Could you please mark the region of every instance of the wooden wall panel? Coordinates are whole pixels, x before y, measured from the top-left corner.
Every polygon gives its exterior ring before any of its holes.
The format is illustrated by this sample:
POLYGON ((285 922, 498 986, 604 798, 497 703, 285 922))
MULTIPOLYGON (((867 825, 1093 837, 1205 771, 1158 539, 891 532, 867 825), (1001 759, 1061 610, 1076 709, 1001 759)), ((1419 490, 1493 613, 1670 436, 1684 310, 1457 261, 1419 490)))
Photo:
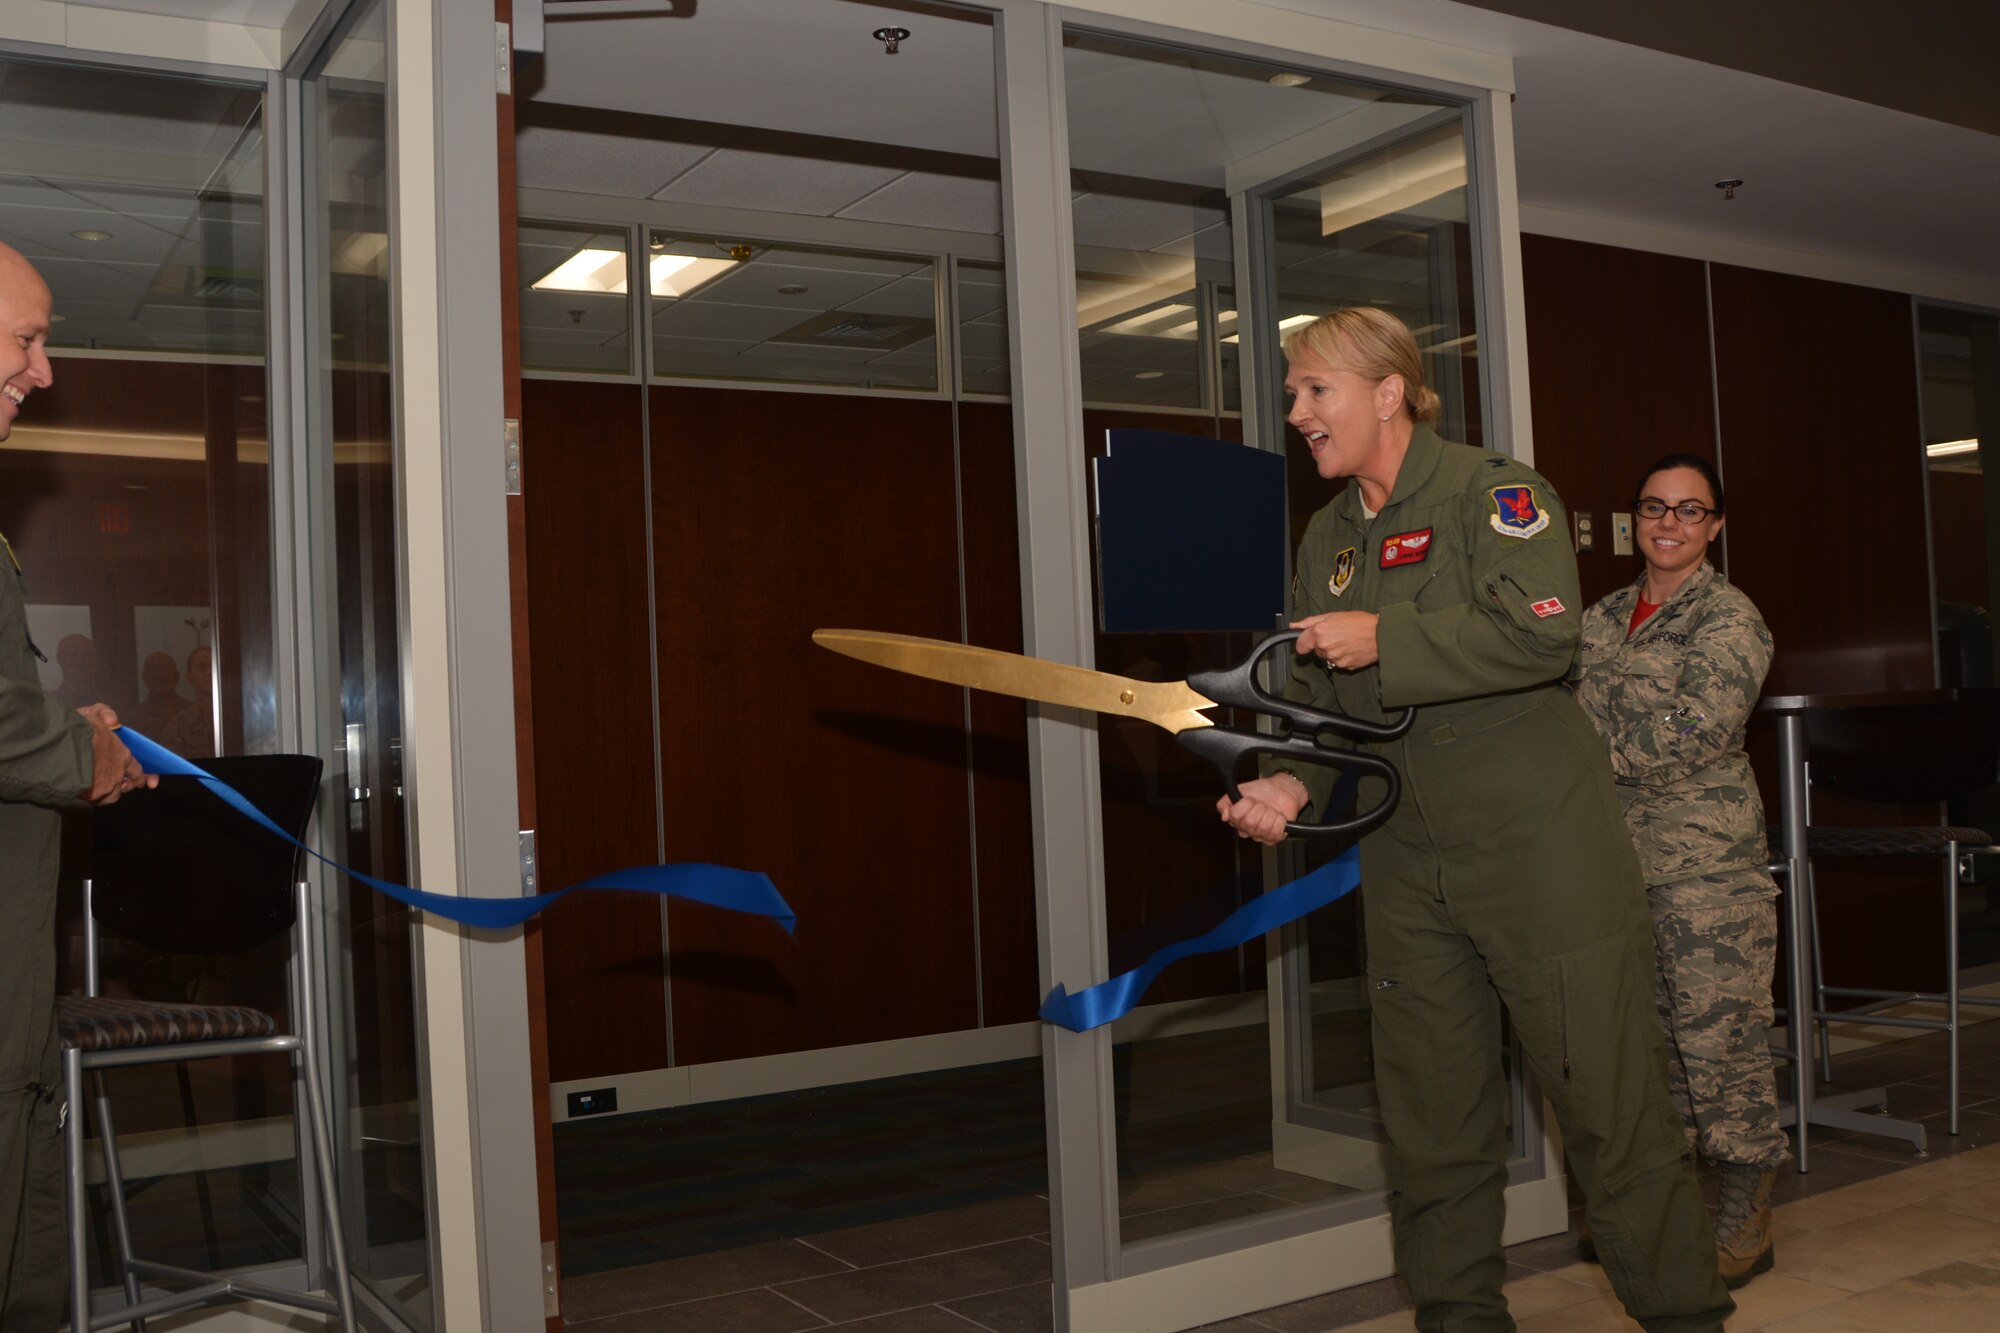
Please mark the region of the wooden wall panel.
POLYGON ((1919 401, 1909 297, 1903 295, 1716 264, 1711 275, 1723 453, 1732 516, 1728 533, 1731 576, 1756 599, 1780 648, 1765 693, 1927 689, 1934 683, 1919 401))
POLYGON ((670 907, 669 949, 676 1061, 693 1063, 965 1029, 977 1023, 964 692, 900 677, 813 647, 814 627, 857 626, 957 639, 961 625, 951 405, 913 400, 658 387, 652 389, 653 482, 668 859, 714 861, 767 871, 801 916, 796 939, 763 921, 700 908, 670 907))
MULTIPOLYGON (((1728 557, 1731 576, 1755 598, 1779 646, 1765 694, 1923 689, 1934 684, 1918 385, 1909 298, 1897 294, 1714 264, 1711 283, 1723 457, 1731 510, 1728 557)), ((1931 864, 1828 861, 1817 867, 1825 973, 1837 984, 1934 988, 1942 979, 1943 913, 1931 864)), ((1815 800, 1814 818, 1837 825, 1936 822, 1938 810, 1862 806, 1824 797, 1815 800)), ((1760 735, 1752 757, 1769 752, 1760 735)))
MULTIPOLYGON (((1639 557, 1612 554, 1611 513, 1628 511, 1641 471, 1668 452, 1685 451, 1715 458, 1715 428, 1704 265, 1699 261, 1527 234, 1521 238, 1536 468, 1551 480, 1571 512, 1591 511, 1599 537, 1595 551, 1577 557, 1585 605, 1633 580, 1643 567, 1639 557)), ((1758 513, 1745 509, 1746 525, 1757 524, 1758 513)), ((1732 492, 1732 509, 1742 504, 1732 492)))
MULTIPOLYGON (((977 691, 971 692, 970 758, 978 888, 979 953, 984 1024, 995 1025, 1034 1020, 1041 1000, 1025 709, 1018 700, 977 691)), ((1004 404, 963 403, 958 406, 967 642, 1018 653, 1023 646, 1012 407, 1004 404)))
MULTIPOLYGON (((552 889, 598 873, 658 860, 646 567, 641 388, 632 385, 536 380, 523 385, 524 487, 529 607, 534 637, 533 714, 539 848, 543 883, 552 889)), ((668 1061, 661 908, 650 894, 594 894, 568 897, 545 914, 542 928, 552 1081, 563 1081, 665 1067, 668 1061)))

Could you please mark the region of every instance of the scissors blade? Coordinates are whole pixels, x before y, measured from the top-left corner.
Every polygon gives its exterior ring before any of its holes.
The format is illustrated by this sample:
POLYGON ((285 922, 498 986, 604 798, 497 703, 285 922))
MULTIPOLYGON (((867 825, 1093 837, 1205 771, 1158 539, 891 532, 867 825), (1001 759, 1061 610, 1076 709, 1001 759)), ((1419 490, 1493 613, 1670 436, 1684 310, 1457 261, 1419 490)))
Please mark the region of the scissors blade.
POLYGON ((1214 724, 1198 711, 1215 705, 1184 682, 1147 682, 1012 653, 920 637, 851 629, 820 629, 811 636, 818 645, 879 666, 943 682, 1036 701, 1147 721, 1173 733, 1214 724))

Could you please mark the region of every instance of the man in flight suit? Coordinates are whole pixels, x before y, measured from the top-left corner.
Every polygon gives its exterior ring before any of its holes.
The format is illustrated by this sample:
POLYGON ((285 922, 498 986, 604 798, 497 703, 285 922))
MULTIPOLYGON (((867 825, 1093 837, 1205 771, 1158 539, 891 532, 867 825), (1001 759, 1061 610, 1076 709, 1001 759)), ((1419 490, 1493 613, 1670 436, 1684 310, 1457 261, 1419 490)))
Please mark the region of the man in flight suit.
MULTIPOLYGON (((1507 457, 1443 442, 1426 424, 1438 411, 1408 329, 1379 309, 1337 311, 1287 339, 1292 414, 1323 478, 1354 478, 1310 523, 1298 555, 1293 611, 1302 630, 1291 693, 1319 706, 1378 721, 1416 707, 1412 730, 1381 747, 1405 776, 1397 811, 1361 844, 1361 862, 1377 1088, 1388 1141, 1389 1198, 1397 1260, 1426 1333, 1503 1333, 1515 1326, 1500 1292, 1507 1146, 1501 1016, 1503 1001, 1535 1080, 1553 1105, 1605 1269, 1628 1312, 1652 1333, 1718 1333, 1733 1306, 1717 1274, 1713 1240, 1668 1090, 1665 1054, 1651 999, 1651 927, 1639 870, 1599 737, 1561 684, 1576 647, 1581 606, 1565 515, 1546 480, 1507 457)), ((1333 774, 1318 768, 1255 780, 1218 809, 1245 836, 1273 843, 1302 809, 1328 801, 1333 774)))
MULTIPOLYGON (((61 1321, 65 1283, 59 1055, 54 1018, 55 916, 61 806, 84 800, 107 804, 138 785, 152 785, 115 734, 116 717, 100 703, 71 712, 43 694, 26 622, 21 571, 11 547, 0 536, 0 1333, 51 1333, 61 1321)), ((53 382, 43 345, 50 327, 51 299, 46 284, 19 253, 0 243, 0 442, 6 439, 28 394, 53 382)))

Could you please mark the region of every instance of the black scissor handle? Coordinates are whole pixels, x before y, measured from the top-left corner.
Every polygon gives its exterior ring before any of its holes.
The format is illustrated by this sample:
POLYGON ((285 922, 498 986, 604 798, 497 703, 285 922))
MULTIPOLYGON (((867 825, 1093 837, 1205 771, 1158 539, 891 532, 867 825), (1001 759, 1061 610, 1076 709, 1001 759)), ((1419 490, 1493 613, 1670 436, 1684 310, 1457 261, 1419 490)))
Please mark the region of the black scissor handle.
POLYGON ((1287 831, 1300 836, 1321 836, 1364 833, 1383 823, 1392 814, 1400 795, 1400 773, 1389 760, 1359 751, 1325 746, 1297 737, 1278 737, 1216 726, 1183 730, 1175 735, 1183 747, 1211 763, 1221 774, 1231 799, 1242 800, 1235 774, 1248 756, 1267 754, 1282 756, 1293 761, 1380 776, 1387 784, 1387 792, 1379 803, 1345 820, 1329 820, 1321 823, 1287 822, 1287 831))
POLYGON ((1319 709, 1268 693, 1256 684, 1256 671, 1259 661, 1278 647, 1295 643, 1302 631, 1289 630, 1271 635, 1256 646, 1243 662, 1232 668, 1194 673, 1186 679, 1191 688, 1218 704, 1239 707, 1288 720, 1295 736, 1309 741, 1321 730, 1360 740, 1391 740, 1406 734, 1414 722, 1416 710, 1405 708, 1395 720, 1380 723, 1319 709))

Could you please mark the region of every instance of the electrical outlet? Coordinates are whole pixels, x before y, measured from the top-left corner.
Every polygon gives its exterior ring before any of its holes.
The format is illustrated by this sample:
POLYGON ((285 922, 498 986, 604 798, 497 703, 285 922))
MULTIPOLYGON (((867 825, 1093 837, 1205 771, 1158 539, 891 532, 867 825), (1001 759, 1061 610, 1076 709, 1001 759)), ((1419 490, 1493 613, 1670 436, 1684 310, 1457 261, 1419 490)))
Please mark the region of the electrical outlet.
POLYGON ((1578 554, 1588 553, 1594 550, 1595 535, 1592 514, 1588 511, 1578 511, 1573 514, 1575 529, 1575 549, 1578 554))
POLYGON ((614 1086, 583 1091, 571 1092, 567 1094, 568 1115, 572 1118, 617 1111, 617 1091, 614 1086))
POLYGON ((1632 516, 1628 513, 1614 513, 1612 517, 1613 541, 1614 555, 1627 556, 1634 554, 1632 516))

